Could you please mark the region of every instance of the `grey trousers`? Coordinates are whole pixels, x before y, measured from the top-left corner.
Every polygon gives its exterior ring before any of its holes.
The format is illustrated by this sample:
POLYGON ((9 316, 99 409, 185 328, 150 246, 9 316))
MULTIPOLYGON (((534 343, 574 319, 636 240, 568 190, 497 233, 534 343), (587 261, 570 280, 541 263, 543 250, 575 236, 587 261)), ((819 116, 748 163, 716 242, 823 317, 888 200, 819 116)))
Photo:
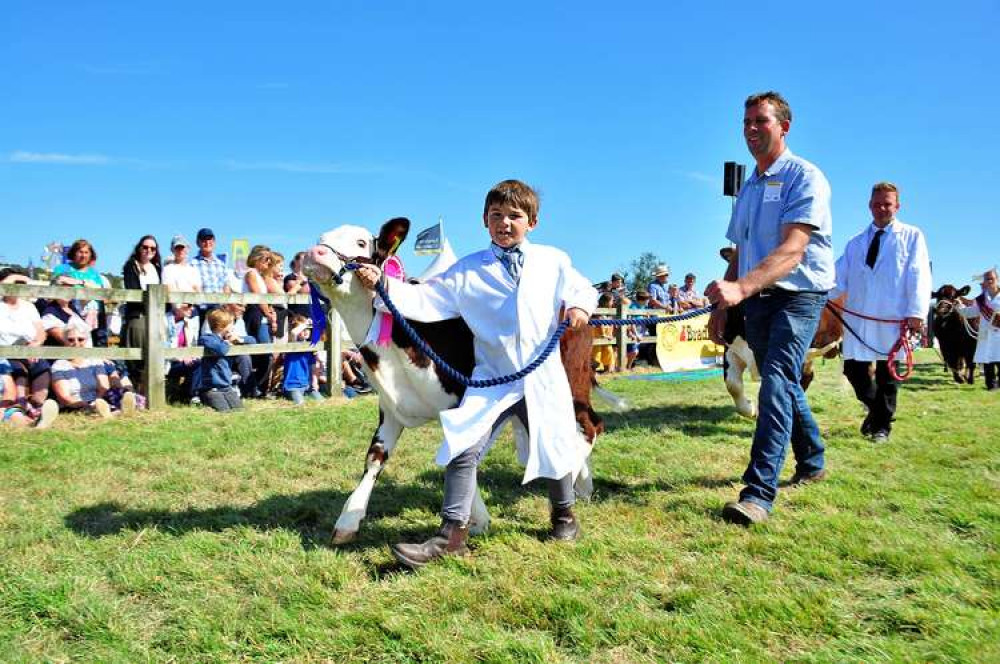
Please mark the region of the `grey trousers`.
MULTIPOLYGON (((491 430, 490 434, 452 460, 446 467, 444 486, 444 500, 441 514, 444 519, 455 521, 465 524, 469 521, 473 502, 477 488, 477 471, 479 463, 488 450, 494 433, 504 425, 509 418, 516 416, 527 430, 528 426, 525 400, 521 399, 498 417, 491 430)), ((571 472, 560 479, 547 478, 550 505, 554 509, 563 509, 571 507, 575 502, 575 496, 571 472)))

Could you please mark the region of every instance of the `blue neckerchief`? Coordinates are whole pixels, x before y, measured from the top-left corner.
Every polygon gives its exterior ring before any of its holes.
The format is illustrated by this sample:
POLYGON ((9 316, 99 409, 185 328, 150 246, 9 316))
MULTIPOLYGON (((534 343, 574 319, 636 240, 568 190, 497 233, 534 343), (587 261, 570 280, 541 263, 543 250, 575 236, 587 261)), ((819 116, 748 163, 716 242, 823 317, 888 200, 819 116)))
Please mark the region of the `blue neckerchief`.
POLYGON ((502 263, 515 282, 519 281, 520 274, 524 261, 524 255, 519 246, 515 246, 510 248, 504 248, 494 243, 491 243, 491 248, 494 254, 502 263))
POLYGON ((312 322, 312 329, 310 339, 311 345, 316 345, 319 341, 327 326, 327 314, 324 305, 328 309, 330 305, 329 299, 322 295, 318 286, 315 282, 310 281, 310 315, 312 322))

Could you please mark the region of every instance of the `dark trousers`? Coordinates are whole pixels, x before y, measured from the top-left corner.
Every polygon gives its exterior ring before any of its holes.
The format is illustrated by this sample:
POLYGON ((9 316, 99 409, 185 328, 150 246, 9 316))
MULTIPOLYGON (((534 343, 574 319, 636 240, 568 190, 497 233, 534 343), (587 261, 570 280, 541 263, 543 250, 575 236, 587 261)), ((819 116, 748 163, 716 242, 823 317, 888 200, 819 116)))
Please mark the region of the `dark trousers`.
POLYGON ((868 407, 869 413, 867 420, 870 433, 891 432, 892 420, 896 411, 899 382, 890 375, 887 360, 880 360, 875 363, 874 382, 870 375, 871 361, 844 360, 843 372, 852 386, 859 401, 868 407))
POLYGON ((215 388, 201 392, 200 397, 203 404, 222 412, 242 409, 242 402, 238 390, 231 388, 215 388))
POLYGON ((994 389, 998 387, 998 378, 1000 378, 1000 362, 990 362, 988 363, 983 363, 984 376, 987 389, 994 389))

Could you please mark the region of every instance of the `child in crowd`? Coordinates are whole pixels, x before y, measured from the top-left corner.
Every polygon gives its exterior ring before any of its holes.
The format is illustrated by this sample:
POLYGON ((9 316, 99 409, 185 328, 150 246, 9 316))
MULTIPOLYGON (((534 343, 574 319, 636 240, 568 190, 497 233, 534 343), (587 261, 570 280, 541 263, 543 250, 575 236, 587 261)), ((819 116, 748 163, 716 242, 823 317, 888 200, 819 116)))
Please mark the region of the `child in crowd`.
MULTIPOLYGON (((323 399, 318 387, 318 377, 315 373, 316 354, 313 350, 303 352, 289 352, 284 354, 284 369, 282 383, 282 388, 285 396, 297 405, 301 405, 307 397, 318 400, 323 399)), ((311 332, 311 327, 309 319, 299 314, 292 314, 290 318, 291 322, 291 328, 289 334, 291 342, 300 342, 309 340, 311 332)))
POLYGON ((240 344, 244 341, 234 333, 234 317, 225 309, 212 309, 206 316, 210 331, 201 333, 198 344, 205 348, 205 355, 202 361, 199 394, 201 403, 209 406, 218 411, 236 410, 243 408, 239 391, 232 386, 232 371, 226 357, 232 344, 240 344))
MULTIPOLYGON (((609 372, 613 372, 616 366, 614 345, 597 345, 595 344, 592 349, 592 360, 597 363, 596 370, 601 373, 609 372)), ((594 334, 594 342, 598 341, 599 339, 614 340, 614 328, 609 325, 603 325, 595 329, 594 334)), ((613 296, 609 291, 600 295, 598 302, 598 308, 609 308, 613 307, 613 296)))
MULTIPOLYGON (((383 280, 389 296, 405 317, 427 322, 462 316, 473 333, 477 361, 473 378, 498 377, 521 369, 540 353, 558 327, 561 309, 574 329, 581 330, 595 307, 598 297, 590 282, 572 267, 569 257, 556 248, 528 243, 527 235, 538 223, 538 194, 527 185, 514 179, 498 183, 486 196, 483 220, 492 241, 489 247, 460 260, 445 272, 417 285, 393 279, 383 280)), ((510 418, 518 418, 528 437, 524 483, 542 476, 548 481, 553 540, 574 540, 580 528, 571 508, 575 502, 573 476, 583 462, 568 380, 558 352, 553 353, 536 370, 520 380, 492 387, 467 389, 458 407, 440 412, 445 439, 436 459, 446 467, 441 529, 423 544, 397 544, 391 550, 400 563, 415 569, 444 555, 467 555, 468 523, 477 486, 477 468, 500 427, 510 418)), ((377 267, 365 265, 356 272, 362 284, 371 290, 381 276, 377 267)))

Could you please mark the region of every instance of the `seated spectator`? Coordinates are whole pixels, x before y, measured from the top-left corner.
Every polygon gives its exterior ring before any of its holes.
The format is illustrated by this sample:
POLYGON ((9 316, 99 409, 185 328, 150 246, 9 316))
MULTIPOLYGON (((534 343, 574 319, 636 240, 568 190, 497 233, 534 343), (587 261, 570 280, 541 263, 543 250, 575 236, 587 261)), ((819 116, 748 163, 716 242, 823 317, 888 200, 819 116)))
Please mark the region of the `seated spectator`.
POLYGON ((700 294, 696 289, 696 277, 692 272, 685 275, 684 285, 679 289, 678 293, 681 309, 686 310, 696 309, 704 307, 708 305, 708 300, 700 294))
MULTIPOLYGON (((655 334, 654 326, 647 324, 630 325, 630 335, 633 341, 627 348, 629 358, 628 368, 633 368, 636 361, 641 359, 651 364, 656 364, 655 357, 655 343, 641 343, 643 337, 655 334)), ((641 290, 636 293, 636 298, 630 308, 638 310, 649 310, 650 295, 647 291, 641 290)))
MULTIPOLYGON (((592 360, 597 363, 597 372, 602 373, 615 371, 616 367, 615 349, 615 345, 594 345, 592 349, 592 360)), ((593 336, 595 341, 599 339, 614 340, 614 328, 609 325, 602 325, 594 329, 593 336)), ((612 297, 611 293, 606 292, 600 295, 598 302, 598 308, 606 308, 611 307, 612 297)))
MULTIPOLYGON (((14 346, 37 347, 43 345, 46 335, 38 311, 28 299, 5 295, 0 302, 0 346, 14 346)), ((23 358, 7 360, 15 386, 16 398, 19 402, 29 402, 35 407, 40 407, 48 398, 50 382, 50 363, 43 359, 23 358)), ((25 272, 17 268, 6 268, 0 271, 0 284, 28 284, 29 280, 25 272)))
POLYGON ((162 283, 172 291, 185 292, 202 292, 201 275, 197 268, 188 261, 189 245, 186 239, 180 235, 174 235, 170 247, 173 258, 162 267, 162 283))
MULTIPOLYGON (((306 351, 304 352, 290 352, 284 354, 284 369, 282 383, 282 389, 285 396, 297 405, 302 404, 306 397, 317 399, 323 398, 318 389, 318 378, 313 370, 316 362, 316 351, 306 351)), ((309 319, 294 313, 290 319, 292 327, 290 331, 291 341, 308 341, 311 334, 311 325, 309 319)))
POLYGON ((680 296, 679 289, 677 284, 670 284, 668 287, 667 295, 664 308, 669 314, 674 315, 681 313, 682 309, 682 304, 680 296))
POLYGON ((341 355, 342 380, 346 392, 350 395, 349 389, 355 393, 364 394, 371 393, 373 389, 363 371, 363 358, 360 352, 356 348, 342 350, 341 355))
MULTIPOLYGON (((96 414, 105 418, 111 418, 116 413, 105 398, 111 387, 107 368, 103 360, 95 359, 74 358, 70 360, 57 360, 52 365, 52 390, 62 410, 75 410, 96 414)), ((72 323, 63 333, 64 338, 70 347, 83 348, 90 346, 89 337, 84 326, 72 323)), ((121 396, 120 411, 128 414, 136 409, 135 393, 127 392, 121 396)))
POLYGON ((62 299, 49 300, 41 315, 41 322, 46 334, 45 346, 65 346, 69 345, 63 337, 64 330, 71 325, 86 325, 86 323, 73 306, 74 301, 62 299))
POLYGON ((0 358, 0 421, 15 427, 33 427, 41 429, 48 428, 57 417, 59 412, 57 403, 50 399, 45 400, 39 409, 34 408, 29 402, 22 402, 18 400, 10 362, 4 358, 0 358))
POLYGON ((654 281, 650 282, 647 288, 650 298, 648 308, 667 309, 668 289, 667 281, 670 271, 668 266, 661 264, 656 267, 653 272, 654 281))
MULTIPOLYGON (((175 304, 170 306, 170 310, 165 318, 165 339, 167 348, 181 348, 196 347, 200 332, 199 317, 195 314, 196 310, 192 304, 175 304)), ((188 401, 195 395, 192 387, 197 381, 200 365, 200 358, 186 357, 167 361, 167 391, 171 401, 188 401)))
POLYGON ((235 335, 232 315, 223 309, 213 309, 206 316, 210 331, 201 335, 198 343, 205 348, 205 355, 202 360, 198 392, 201 403, 221 412, 241 409, 243 407, 239 392, 232 384, 232 372, 226 358, 232 344, 239 344, 244 341, 235 335))
MULTIPOLYGON (((69 262, 56 266, 52 274, 52 284, 57 285, 90 288, 104 288, 109 286, 107 281, 96 268, 97 254, 92 245, 86 239, 78 239, 71 246, 67 255, 69 262)), ((106 345, 106 333, 104 329, 104 306, 100 300, 84 300, 77 303, 74 307, 90 327, 92 344, 99 346, 106 345)))
MULTIPOLYGON (((158 244, 154 236, 145 234, 135 246, 131 255, 124 264, 122 269, 124 288, 134 290, 146 290, 148 286, 161 283, 161 265, 158 244)), ((143 348, 146 342, 146 328, 142 303, 130 302, 125 305, 123 344, 125 348, 143 348)), ((141 382, 143 366, 141 361, 128 361, 126 365, 130 374, 136 377, 137 382, 141 382)))
MULTIPOLYGON (((238 377, 237 384, 243 398, 251 398, 253 394, 252 364, 250 355, 234 355, 226 358, 231 370, 238 377)), ((233 318, 233 333, 235 337, 241 340, 243 344, 253 344, 257 341, 247 333, 243 317, 246 309, 245 305, 237 303, 226 303, 220 308, 228 312, 233 318)), ((201 326, 201 334, 211 333, 211 329, 206 318, 201 326)))
MULTIPOLYGON (((309 295, 310 289, 308 277, 303 273, 303 265, 306 252, 297 252, 290 264, 291 272, 283 278, 283 284, 285 293, 292 295, 309 295)), ((310 306, 307 302, 303 304, 292 304, 288 305, 289 314, 297 314, 309 318, 311 314, 310 306)))

